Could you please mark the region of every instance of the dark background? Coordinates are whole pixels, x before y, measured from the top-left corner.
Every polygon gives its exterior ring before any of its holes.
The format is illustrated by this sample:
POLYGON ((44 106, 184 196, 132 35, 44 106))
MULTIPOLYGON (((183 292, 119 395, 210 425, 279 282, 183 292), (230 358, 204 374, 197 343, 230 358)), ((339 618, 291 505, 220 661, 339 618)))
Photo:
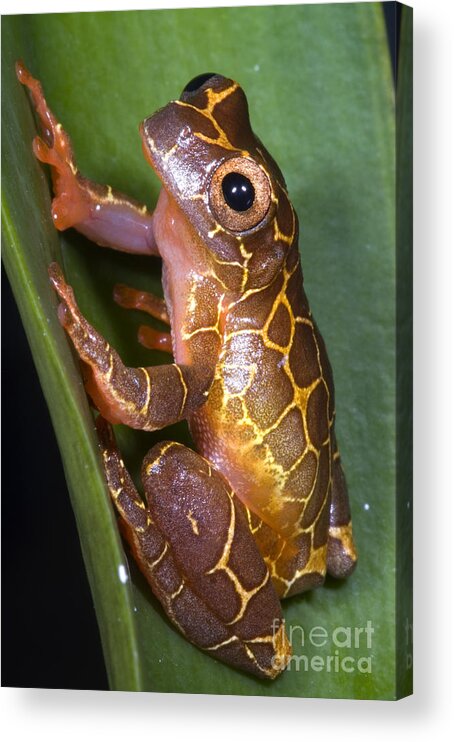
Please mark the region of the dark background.
MULTIPOLYGON (((2 266, 2 418, 3 424, 2 447, 3 460, 2 477, 2 686, 90 689, 108 689, 107 681, 96 618, 80 549, 78 536, 66 486, 61 460, 47 409, 15 302, 2 266), (39 470, 40 490, 35 492, 33 472, 39 470), (47 495, 59 491, 64 495, 58 499, 47 495), (80 646, 84 647, 82 661, 80 646)), ((384 2, 383 6, 395 80, 401 10, 397 2, 384 2)))

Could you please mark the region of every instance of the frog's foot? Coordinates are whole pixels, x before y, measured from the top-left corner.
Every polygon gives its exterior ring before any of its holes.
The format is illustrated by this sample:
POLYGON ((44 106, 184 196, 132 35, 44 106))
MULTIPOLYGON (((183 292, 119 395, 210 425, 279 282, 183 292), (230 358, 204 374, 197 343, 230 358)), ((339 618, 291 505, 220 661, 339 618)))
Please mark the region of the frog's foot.
MULTIPOLYGON (((114 301, 124 308, 140 310, 165 323, 170 325, 170 322, 165 300, 150 293, 132 288, 118 283, 114 288, 114 301)), ((143 325, 139 327, 138 336, 138 340, 144 347, 154 350, 161 350, 172 354, 172 341, 170 333, 159 331, 147 326, 143 325)))
POLYGON ((114 363, 121 366, 121 360, 103 337, 92 328, 80 311, 77 305, 72 287, 66 283, 60 267, 57 263, 52 263, 48 269, 50 280, 61 301, 58 307, 58 320, 70 337, 81 359, 84 379, 85 389, 95 407, 113 424, 123 422, 122 417, 118 414, 115 393, 111 394, 103 393, 101 380, 108 380, 113 372, 114 363))
POLYGON ((100 436, 105 471, 110 493, 124 525, 123 530, 139 566, 170 619, 188 640, 218 659, 237 668, 271 680, 284 669, 290 658, 291 648, 286 635, 280 604, 271 582, 268 571, 250 532, 241 506, 221 476, 199 455, 179 444, 166 442, 158 444, 146 455, 142 471, 142 478, 148 502, 146 507, 138 495, 116 447, 110 428, 102 418, 98 418, 97 425, 100 436))
POLYGON ((94 330, 79 310, 72 287, 66 283, 60 266, 56 263, 51 263, 48 270, 50 280, 61 301, 58 307, 58 316, 60 323, 70 336, 82 360, 87 364, 96 359, 104 366, 108 365, 108 357, 106 353, 108 345, 104 338, 94 330))
POLYGON ((144 390, 147 395, 151 384, 143 368, 141 373, 137 373, 141 369, 126 369, 116 352, 103 337, 88 322, 79 310, 72 287, 66 283, 60 266, 53 262, 48 269, 50 280, 61 301, 58 307, 58 316, 60 323, 70 337, 83 365, 85 388, 94 404, 104 417, 114 424, 123 422, 133 427, 140 427, 137 423, 141 411, 146 410, 143 404, 144 390))
POLYGON ((357 562, 357 554, 352 534, 352 528, 347 487, 338 452, 336 450, 333 457, 333 472, 332 499, 328 537, 327 569, 330 575, 337 578, 346 578, 353 572, 357 562))
POLYGON ((78 173, 69 136, 65 132, 48 106, 46 102, 40 82, 32 76, 23 63, 19 61, 16 65, 16 73, 19 81, 29 89, 41 126, 42 137, 36 136, 33 142, 33 150, 35 155, 41 162, 49 164, 51 168, 55 197, 52 203, 52 216, 54 225, 58 230, 63 230, 86 220, 90 215, 90 207, 91 197, 83 187, 83 180, 78 173))
POLYGON ((310 533, 302 534, 292 539, 287 539, 272 528, 255 513, 244 506, 249 528, 269 569, 274 588, 281 599, 321 586, 325 580, 327 551, 326 544, 321 544, 315 547, 310 533))
POLYGON ((350 520, 348 523, 336 526, 332 524, 329 529, 328 546, 328 570, 330 575, 337 578, 346 578, 352 573, 356 566, 357 560, 357 554, 352 534, 352 524, 350 520))

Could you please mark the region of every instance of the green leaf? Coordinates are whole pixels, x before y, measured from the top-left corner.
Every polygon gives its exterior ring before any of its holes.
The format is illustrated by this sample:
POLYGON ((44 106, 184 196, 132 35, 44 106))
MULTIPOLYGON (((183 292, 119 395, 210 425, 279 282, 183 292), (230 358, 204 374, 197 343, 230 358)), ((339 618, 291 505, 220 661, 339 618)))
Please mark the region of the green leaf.
MULTIPOLYGON (((24 16, 4 18, 2 79, 3 175, 2 215, 5 264, 21 313, 59 443, 95 605, 111 689, 237 694, 391 698, 395 696, 395 389, 394 95, 380 3, 24 16), (14 76, 14 62, 19 56, 42 82, 50 105, 72 137, 80 170, 90 178, 113 186, 151 205, 156 201, 160 184, 143 159, 137 123, 179 94, 189 79, 211 69, 239 80, 248 95, 253 127, 281 166, 301 222, 301 246, 307 293, 330 352, 337 392, 337 431, 350 488, 354 525, 360 557, 357 572, 346 582, 328 581, 324 588, 289 600, 284 607, 287 624, 293 631, 294 654, 308 657, 309 670, 302 659, 274 682, 259 681, 222 665, 187 643, 171 626, 130 559, 128 580, 121 580, 121 565, 128 565, 105 486, 91 416, 73 354, 55 316, 56 301, 47 280, 47 264, 58 258, 83 311, 130 365, 146 365, 163 360, 140 347, 135 340, 138 324, 149 319, 118 308, 111 300, 112 285, 117 281, 159 292, 161 267, 156 259, 134 257, 95 247, 73 232, 58 235, 51 224, 48 175, 34 159, 30 147, 35 129, 29 101, 14 76), (353 657, 354 671, 335 665, 347 655, 353 657), (371 673, 357 666, 360 657, 370 658, 371 673), (358 646, 346 647, 349 626, 358 646), (323 658, 323 668, 309 666, 315 655, 323 658), (370 620, 373 633, 362 630, 370 620)), ((157 439, 173 437, 188 442, 184 425, 151 435, 118 427, 117 435, 130 470, 136 478, 143 454, 157 439)))

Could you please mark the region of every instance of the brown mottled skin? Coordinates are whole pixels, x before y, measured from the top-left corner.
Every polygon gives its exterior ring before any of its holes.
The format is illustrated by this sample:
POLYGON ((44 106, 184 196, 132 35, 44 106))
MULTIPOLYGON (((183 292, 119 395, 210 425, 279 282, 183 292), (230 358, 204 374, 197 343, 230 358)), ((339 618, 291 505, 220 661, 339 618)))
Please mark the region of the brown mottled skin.
POLYGON ((59 229, 73 226, 102 246, 163 257, 164 300, 125 286, 116 286, 114 299, 126 308, 140 308, 170 324, 170 334, 143 327, 139 339, 145 346, 173 351, 174 363, 150 368, 126 368, 117 354, 81 314, 57 264, 50 266, 50 279, 61 300, 58 315, 86 368, 86 388, 99 410, 98 426, 107 481, 124 532, 138 563, 171 620, 190 641, 225 662, 263 677, 273 678, 285 668, 291 653, 278 600, 321 584, 327 571, 336 578, 348 576, 356 565, 347 492, 334 433, 334 393, 331 370, 323 340, 312 317, 304 290, 298 247, 298 223, 279 168, 250 128, 246 97, 237 83, 218 75, 207 76, 141 124, 143 152, 163 183, 154 213, 107 187, 94 184, 78 173, 68 137, 46 105, 40 85, 19 62, 18 78, 29 88, 41 122, 43 139, 34 139, 36 157, 52 166, 54 190, 53 219, 59 229), (176 443, 159 443, 145 457, 142 475, 146 504, 138 494, 119 456, 108 421, 146 430, 158 429, 183 418, 187 418, 198 454, 176 443), (241 209, 231 205, 223 189, 229 172, 243 175, 253 185, 253 205, 241 209))

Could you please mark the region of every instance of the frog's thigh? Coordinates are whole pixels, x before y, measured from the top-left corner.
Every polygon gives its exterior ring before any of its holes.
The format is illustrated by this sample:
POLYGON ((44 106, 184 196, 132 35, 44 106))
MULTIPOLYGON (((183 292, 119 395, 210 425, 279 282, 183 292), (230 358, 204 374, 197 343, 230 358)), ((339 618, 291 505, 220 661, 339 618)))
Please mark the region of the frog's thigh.
POLYGON ((336 451, 333 458, 333 471, 332 496, 328 537, 327 569, 329 574, 335 577, 344 578, 351 574, 356 564, 357 556, 352 534, 352 527, 347 487, 339 455, 336 451))
POLYGON ((280 604, 269 577, 268 571, 250 533, 244 516, 224 481, 198 454, 176 443, 162 443, 151 449, 144 461, 142 475, 149 508, 143 506, 118 454, 110 451, 108 441, 104 446, 104 462, 110 491, 123 520, 123 529, 141 569, 171 620, 190 641, 224 662, 262 677, 273 678, 287 665, 290 654, 290 646, 286 637, 280 604))
POLYGON ((152 448, 143 464, 142 476, 151 518, 165 539, 176 565, 181 565, 181 581, 174 591, 170 607, 173 619, 193 642, 225 661, 250 672, 270 677, 276 674, 275 666, 285 665, 289 647, 285 638, 280 604, 271 582, 269 573, 250 532, 240 504, 221 476, 197 453, 179 444, 165 443, 152 448))

